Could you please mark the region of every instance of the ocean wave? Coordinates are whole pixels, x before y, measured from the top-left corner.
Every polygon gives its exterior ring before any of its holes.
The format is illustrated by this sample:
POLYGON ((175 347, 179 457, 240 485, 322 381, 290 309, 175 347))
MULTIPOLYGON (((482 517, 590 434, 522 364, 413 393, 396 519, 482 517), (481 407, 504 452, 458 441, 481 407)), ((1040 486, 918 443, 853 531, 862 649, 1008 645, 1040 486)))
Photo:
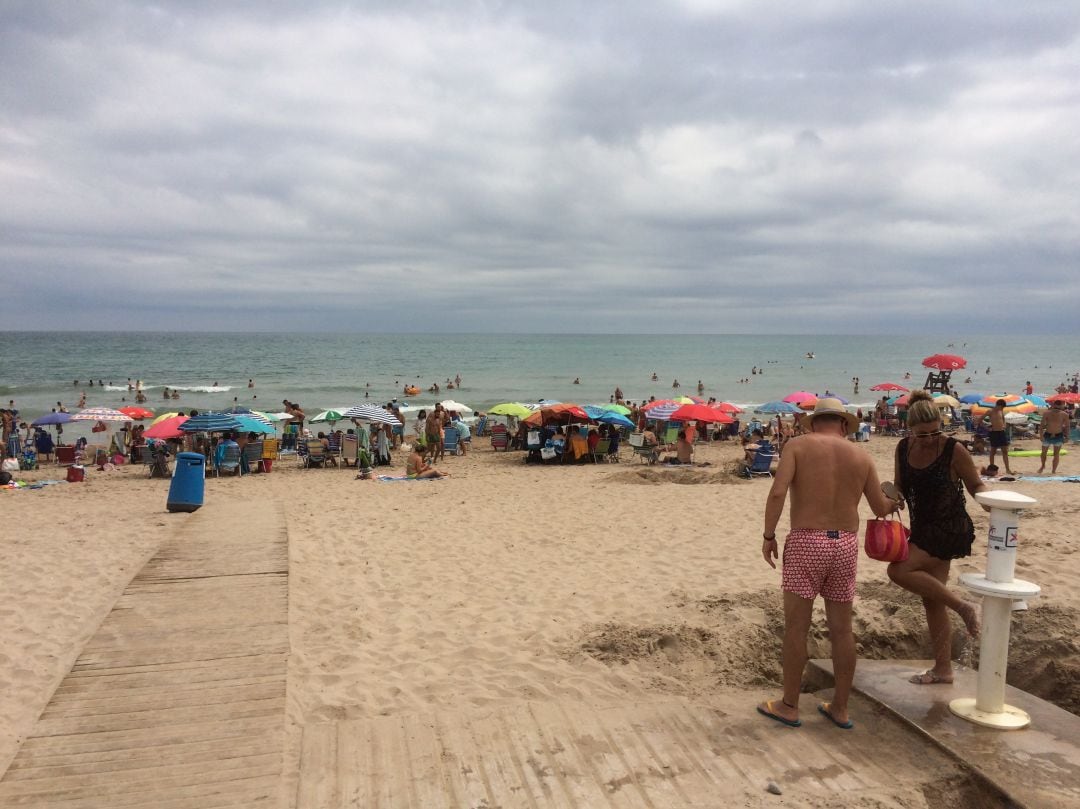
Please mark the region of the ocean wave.
POLYGON ((231 386, 167 386, 170 390, 174 390, 196 392, 208 393, 227 392, 233 389, 231 386))

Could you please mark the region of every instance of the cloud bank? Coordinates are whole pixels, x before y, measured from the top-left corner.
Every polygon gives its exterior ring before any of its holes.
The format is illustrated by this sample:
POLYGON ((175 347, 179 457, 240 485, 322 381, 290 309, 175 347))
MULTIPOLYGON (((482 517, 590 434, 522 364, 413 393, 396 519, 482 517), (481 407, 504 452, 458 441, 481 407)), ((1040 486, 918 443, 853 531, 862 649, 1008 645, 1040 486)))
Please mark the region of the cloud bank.
POLYGON ((1077 331, 1080 132, 1080 7, 1073 3, 783 3, 693 0, 664 3, 474 2, 457 3, 109 2, 4 4, 0 24, 0 264, 5 282, 5 328, 404 331, 748 332, 1077 331))

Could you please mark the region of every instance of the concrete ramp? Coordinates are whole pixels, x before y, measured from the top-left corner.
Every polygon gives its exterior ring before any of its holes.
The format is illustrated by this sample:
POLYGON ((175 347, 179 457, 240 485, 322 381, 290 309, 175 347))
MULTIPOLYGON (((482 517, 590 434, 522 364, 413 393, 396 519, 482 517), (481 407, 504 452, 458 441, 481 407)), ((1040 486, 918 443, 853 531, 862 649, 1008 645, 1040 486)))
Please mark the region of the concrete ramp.
POLYGON ((174 518, 189 520, 177 538, 167 542, 129 585, 56 692, 0 783, 0 805, 7 807, 152 807, 156 808, 278 806, 282 765, 287 651, 287 546, 284 517, 276 507, 255 503, 230 502, 174 518))
MULTIPOLYGON (((1005 703, 1025 710, 1033 719, 1026 729, 1003 731, 979 726, 952 714, 947 705, 955 698, 976 696, 977 671, 961 667, 955 668, 954 684, 918 686, 908 682, 909 677, 928 668, 932 662, 911 660, 892 661, 859 659, 853 688, 920 732, 991 785, 1010 801, 1008 805, 1032 809, 1080 807, 1080 718, 1045 701, 1010 686, 1006 687, 1005 703)), ((810 668, 820 685, 832 681, 832 666, 829 660, 812 660, 810 668)))

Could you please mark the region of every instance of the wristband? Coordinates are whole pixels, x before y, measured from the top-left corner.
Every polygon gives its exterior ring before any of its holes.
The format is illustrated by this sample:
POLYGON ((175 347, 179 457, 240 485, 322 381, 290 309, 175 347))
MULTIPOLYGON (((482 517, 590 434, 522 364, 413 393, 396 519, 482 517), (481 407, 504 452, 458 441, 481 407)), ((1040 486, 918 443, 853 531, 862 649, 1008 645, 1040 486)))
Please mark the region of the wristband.
POLYGON ((763 539, 766 541, 775 541, 776 539, 776 535, 774 532, 771 536, 765 535, 763 532, 763 539))

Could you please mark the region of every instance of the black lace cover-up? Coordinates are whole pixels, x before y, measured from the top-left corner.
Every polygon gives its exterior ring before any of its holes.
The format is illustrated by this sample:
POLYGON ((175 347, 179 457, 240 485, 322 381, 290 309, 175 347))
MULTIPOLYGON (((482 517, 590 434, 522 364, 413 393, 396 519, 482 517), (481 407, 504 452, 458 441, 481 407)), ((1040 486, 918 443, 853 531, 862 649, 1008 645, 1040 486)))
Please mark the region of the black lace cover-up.
POLYGON ((908 459, 910 438, 903 438, 898 447, 900 462, 900 483, 910 509, 911 531, 910 542, 936 558, 948 560, 970 556, 974 537, 974 527, 966 508, 962 481, 951 481, 950 467, 956 440, 948 437, 941 453, 930 465, 922 469, 911 466, 908 459))

